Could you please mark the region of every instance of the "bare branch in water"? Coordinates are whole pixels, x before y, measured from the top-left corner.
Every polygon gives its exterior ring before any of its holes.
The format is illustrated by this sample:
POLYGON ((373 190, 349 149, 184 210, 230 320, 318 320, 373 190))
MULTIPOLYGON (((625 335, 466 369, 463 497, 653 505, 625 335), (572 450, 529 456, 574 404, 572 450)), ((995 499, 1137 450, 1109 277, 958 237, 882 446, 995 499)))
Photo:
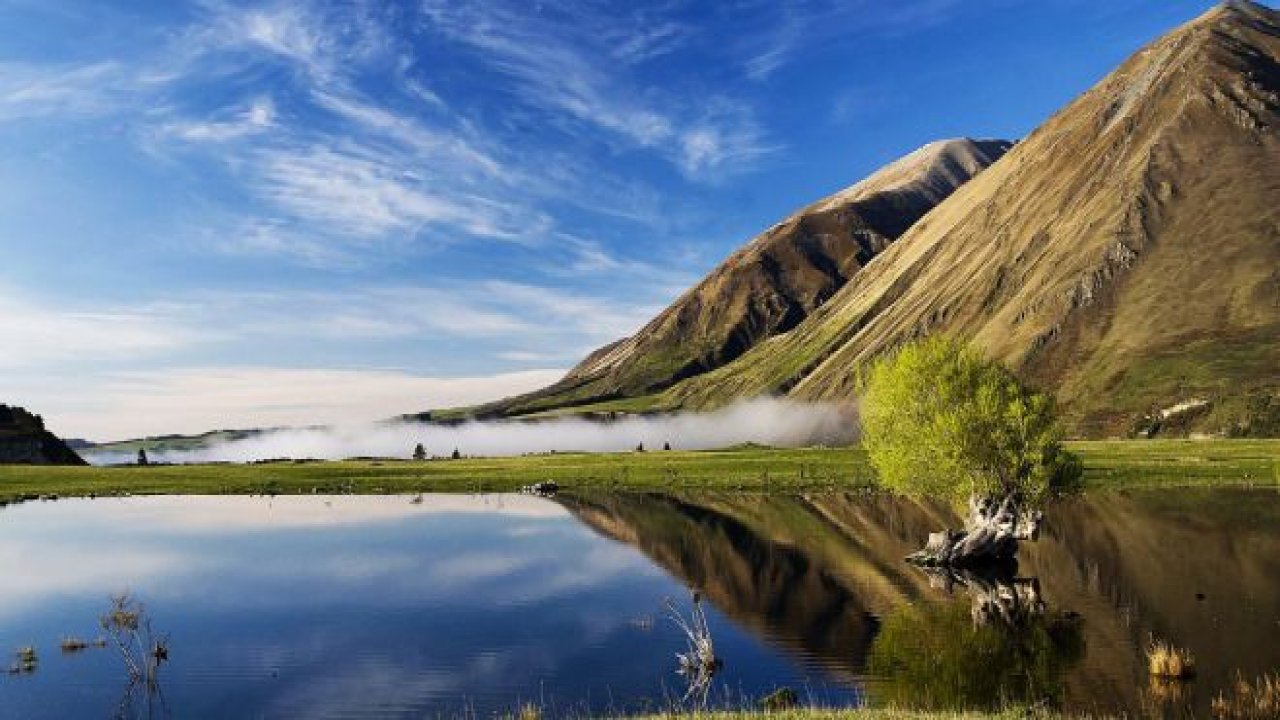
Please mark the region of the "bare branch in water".
POLYGON ((688 688, 681 702, 686 703, 693 699, 699 708, 705 708, 714 677, 723 666, 723 661, 716 656, 714 645, 706 615, 702 607, 702 599, 699 593, 693 592, 689 618, 685 618, 673 600, 669 598, 664 602, 668 616, 686 636, 688 647, 685 653, 677 653, 678 673, 686 679, 688 688))

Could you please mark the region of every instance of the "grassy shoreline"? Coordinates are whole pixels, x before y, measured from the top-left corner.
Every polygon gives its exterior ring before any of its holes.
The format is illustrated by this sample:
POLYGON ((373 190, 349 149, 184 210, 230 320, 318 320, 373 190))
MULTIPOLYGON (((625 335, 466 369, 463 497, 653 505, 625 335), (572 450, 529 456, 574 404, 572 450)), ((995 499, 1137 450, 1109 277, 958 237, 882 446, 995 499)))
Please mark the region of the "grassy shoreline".
POLYGON ((1010 710, 1000 712, 912 710, 896 710, 892 708, 879 708, 859 707, 846 710, 806 710, 802 708, 769 712, 760 710, 709 712, 695 712, 691 714, 675 714, 647 715, 635 720, 724 720, 757 719, 761 717, 770 717, 775 720, 1047 720, 1061 716, 1042 711, 1010 710))
MULTIPOLYGON (((874 486, 874 473, 860 448, 777 449, 746 447, 715 451, 656 451, 644 453, 558 453, 506 458, 473 458, 429 461, 383 460, 123 467, 0 466, 0 503, 49 495, 76 496, 131 494, 370 494, 432 492, 504 492, 549 479, 567 490, 618 490, 633 491, 696 490, 760 492, 812 492, 868 489, 874 486)), ((1280 486, 1280 440, 1144 440, 1071 442, 1068 446, 1084 460, 1086 489, 1226 485, 1280 486)))

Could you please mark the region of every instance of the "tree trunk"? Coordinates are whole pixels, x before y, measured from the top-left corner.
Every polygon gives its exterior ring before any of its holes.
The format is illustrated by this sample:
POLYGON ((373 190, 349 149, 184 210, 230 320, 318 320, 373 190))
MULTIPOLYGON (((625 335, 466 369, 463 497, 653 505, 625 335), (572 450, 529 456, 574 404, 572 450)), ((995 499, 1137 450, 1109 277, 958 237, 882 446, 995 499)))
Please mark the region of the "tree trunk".
POLYGON ((1019 540, 1035 539, 1042 516, 1039 511, 1023 508, 1017 497, 1011 494, 1000 498, 981 496, 971 496, 964 530, 947 530, 931 534, 925 547, 907 558, 911 562, 925 566, 944 567, 970 567, 1012 561, 1016 555, 1019 540))

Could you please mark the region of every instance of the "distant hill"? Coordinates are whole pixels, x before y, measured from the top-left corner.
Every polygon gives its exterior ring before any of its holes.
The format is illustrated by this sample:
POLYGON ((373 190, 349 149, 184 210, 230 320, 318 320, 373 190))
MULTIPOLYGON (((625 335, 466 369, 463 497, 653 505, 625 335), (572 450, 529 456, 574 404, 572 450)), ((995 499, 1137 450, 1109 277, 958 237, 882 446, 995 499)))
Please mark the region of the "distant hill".
POLYGON ((860 182, 799 211, 761 234, 735 253, 637 333, 593 352, 555 385, 537 392, 473 410, 477 416, 525 414, 548 408, 579 405, 652 393, 730 362, 763 341, 794 328, 932 208, 1010 149, 1008 141, 956 139, 932 143, 894 162, 860 182))
POLYGON ((133 439, 96 443, 85 442, 83 447, 78 448, 91 458, 111 456, 117 458, 121 456, 133 456, 141 449, 153 454, 200 451, 223 443, 254 438, 270 432, 286 428, 268 428, 266 429, 225 429, 190 435, 170 434, 133 439))
POLYGON ((0 404, 0 464, 82 465, 86 464, 84 460, 59 439, 45 428, 43 420, 39 415, 34 415, 22 408, 0 404))
POLYGON ((494 414, 715 407, 740 397, 779 393, 810 401, 852 398, 858 370, 883 352, 912 339, 939 332, 968 339, 1034 384, 1055 394, 1075 434, 1098 436, 1175 432, 1280 433, 1280 118, 1280 13, 1242 0, 1220 6, 1142 49, 969 182, 960 182, 1000 156, 1004 145, 960 145, 975 152, 969 169, 909 206, 911 212, 880 212, 909 205, 882 200, 881 175, 936 177, 919 152, 850 189, 798 213, 755 240, 633 337, 594 353, 558 384, 538 393, 481 408, 494 414))

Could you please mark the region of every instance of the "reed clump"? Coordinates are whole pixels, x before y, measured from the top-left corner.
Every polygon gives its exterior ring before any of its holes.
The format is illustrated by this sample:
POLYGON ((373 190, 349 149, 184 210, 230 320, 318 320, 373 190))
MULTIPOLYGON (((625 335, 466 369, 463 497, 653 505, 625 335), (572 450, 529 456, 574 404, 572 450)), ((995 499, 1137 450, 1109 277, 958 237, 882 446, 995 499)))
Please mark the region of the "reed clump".
POLYGON ((107 639, 100 637, 92 641, 73 636, 62 637, 59 645, 60 649, 63 654, 76 654, 84 651, 90 648, 105 648, 107 644, 107 639))
POLYGON ((27 674, 32 674, 38 669, 38 655, 36 649, 32 646, 27 646, 19 649, 16 653, 17 662, 8 668, 8 673, 12 675, 27 674))
POLYGON ((1152 639, 1148 645, 1146 652, 1148 663, 1149 672, 1153 677, 1180 680, 1186 680, 1196 677, 1196 664, 1194 655, 1187 648, 1179 648, 1166 641, 1152 639))
POLYGON ((1262 675, 1251 682, 1239 674, 1229 692, 1220 692, 1211 704, 1211 711, 1214 717, 1220 720, 1260 720, 1280 717, 1280 672, 1273 672, 1262 675))

